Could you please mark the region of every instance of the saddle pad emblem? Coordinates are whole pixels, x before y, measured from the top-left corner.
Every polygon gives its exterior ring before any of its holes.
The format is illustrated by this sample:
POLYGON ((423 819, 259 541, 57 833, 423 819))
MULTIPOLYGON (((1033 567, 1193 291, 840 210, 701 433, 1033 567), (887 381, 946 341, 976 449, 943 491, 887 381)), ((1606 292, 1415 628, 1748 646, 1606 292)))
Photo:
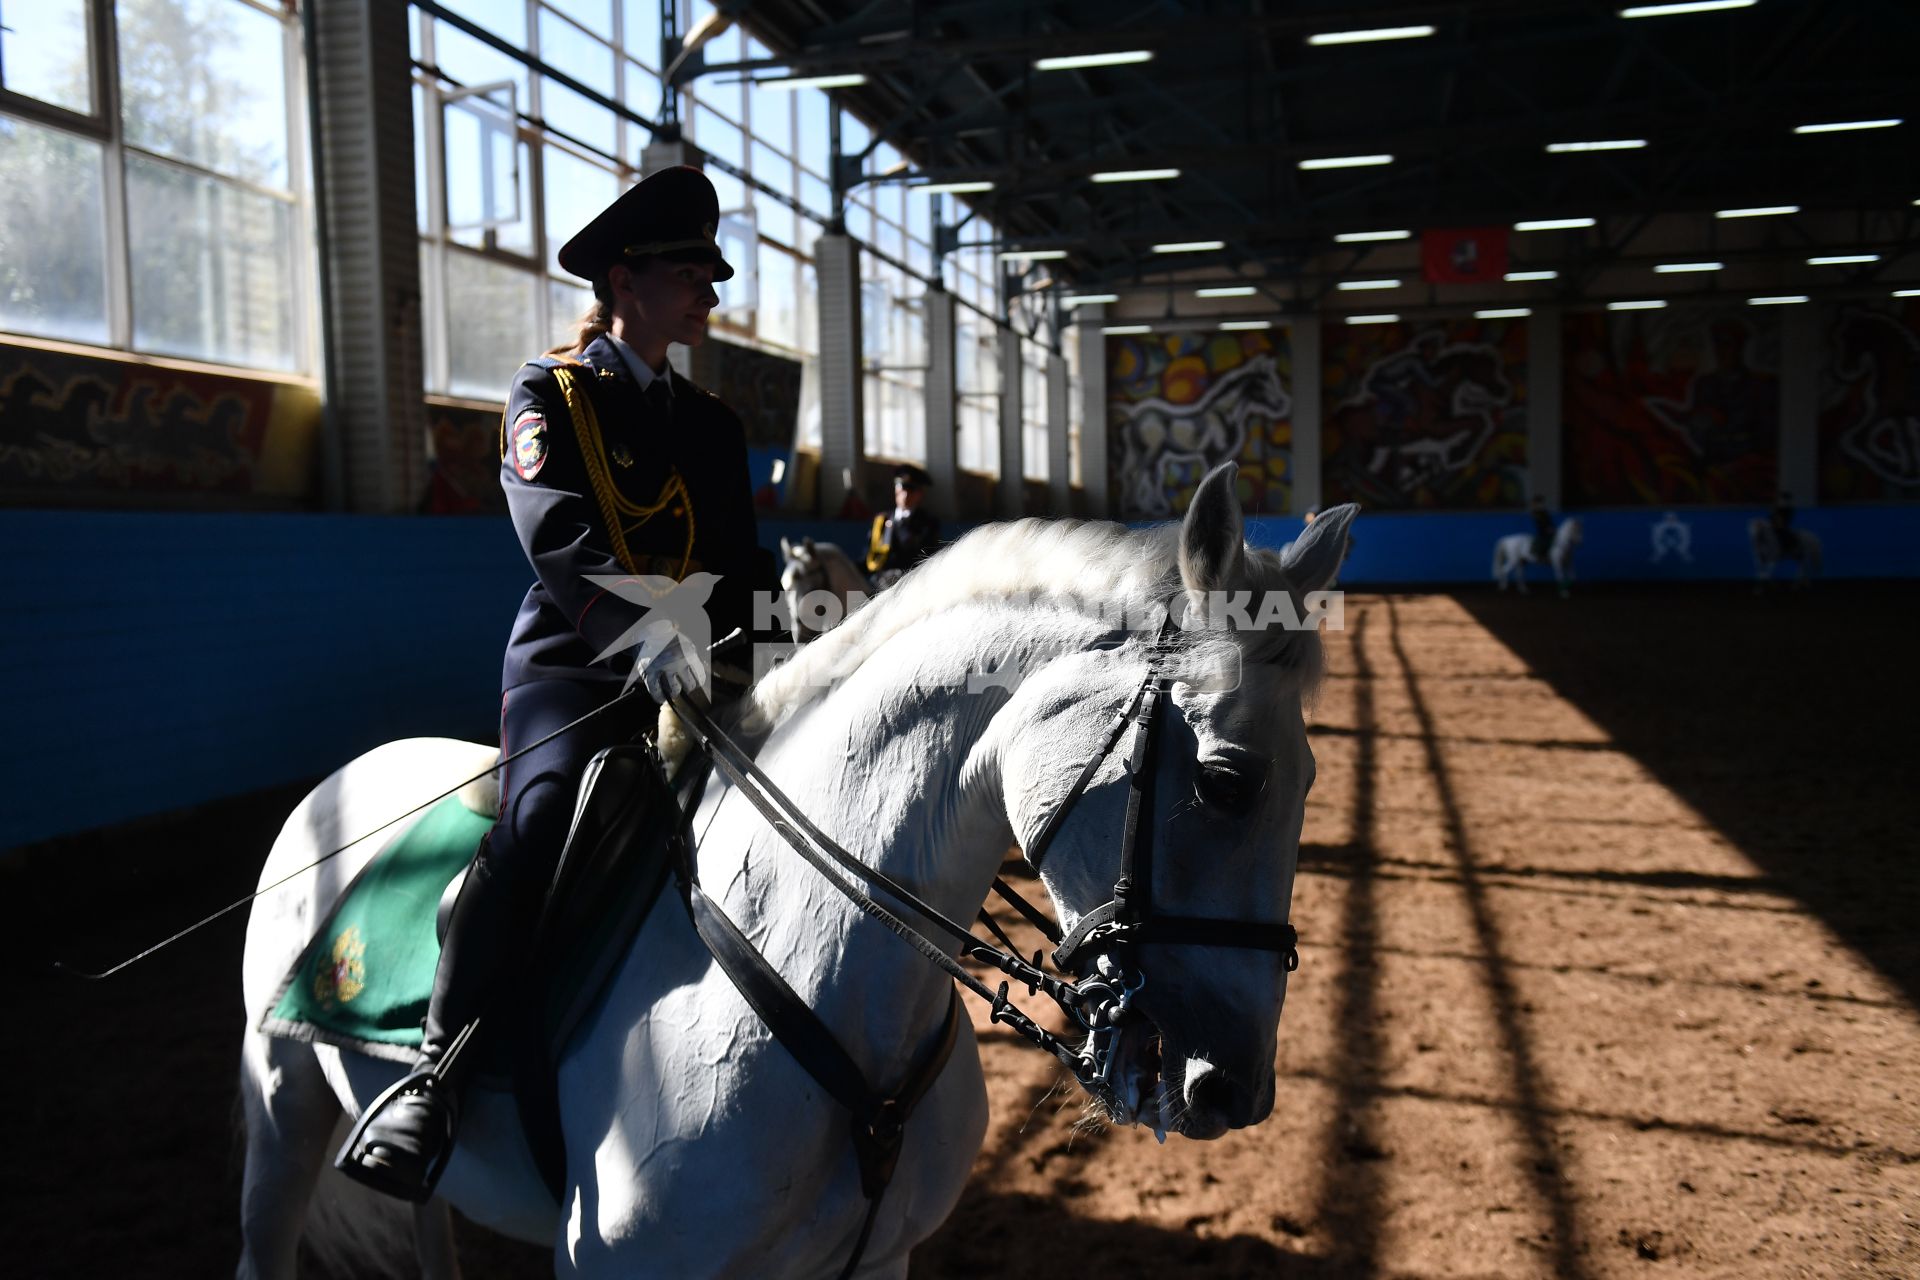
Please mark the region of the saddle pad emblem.
POLYGON ((515 473, 524 481, 533 481, 541 470, 548 455, 547 425, 543 416, 538 411, 528 410, 516 422, 513 435, 515 473))
POLYGON ((314 996, 325 1009, 350 1002, 361 993, 365 985, 364 944, 358 925, 347 927, 335 940, 331 952, 331 962, 318 966, 314 976, 314 996))

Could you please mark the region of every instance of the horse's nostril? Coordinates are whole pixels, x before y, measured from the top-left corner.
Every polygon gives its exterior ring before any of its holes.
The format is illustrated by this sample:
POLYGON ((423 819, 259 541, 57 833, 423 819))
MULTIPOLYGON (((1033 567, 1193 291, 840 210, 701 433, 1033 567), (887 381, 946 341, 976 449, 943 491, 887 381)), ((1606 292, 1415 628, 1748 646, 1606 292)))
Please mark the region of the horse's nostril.
POLYGON ((1194 1058, 1188 1060, 1183 1092, 1189 1112, 1211 1117, 1224 1118, 1230 1111, 1233 1101, 1231 1084, 1223 1072, 1206 1060, 1194 1058))

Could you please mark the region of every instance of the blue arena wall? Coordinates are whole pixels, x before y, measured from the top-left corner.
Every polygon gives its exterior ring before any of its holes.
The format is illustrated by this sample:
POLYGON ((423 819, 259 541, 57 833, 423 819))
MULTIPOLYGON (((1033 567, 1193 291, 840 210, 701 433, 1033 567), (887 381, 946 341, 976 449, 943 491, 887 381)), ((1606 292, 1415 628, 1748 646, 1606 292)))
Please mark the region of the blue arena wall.
MULTIPOLYGON (((0 648, 8 678, 6 732, 0 746, 0 850, 321 774, 384 740, 421 734, 490 739, 495 736, 501 651, 530 572, 504 518, 0 510, 0 589, 9 603, 0 648)), ((1745 527, 1754 510, 1682 511, 1691 559, 1671 548, 1656 558, 1651 531, 1664 512, 1588 511, 1575 572, 1584 581, 1746 579, 1752 572, 1745 527)), ((1473 513, 1364 515, 1343 585, 1485 583, 1495 538, 1527 528, 1524 516, 1473 513)), ((1825 542, 1827 577, 1920 577, 1920 506, 1810 509, 1799 520, 1825 542)), ((760 529, 768 548, 783 535, 835 541, 859 558, 868 532, 862 522, 768 521, 760 529)), ((1299 532, 1296 519, 1252 520, 1249 538, 1276 547, 1299 532)))

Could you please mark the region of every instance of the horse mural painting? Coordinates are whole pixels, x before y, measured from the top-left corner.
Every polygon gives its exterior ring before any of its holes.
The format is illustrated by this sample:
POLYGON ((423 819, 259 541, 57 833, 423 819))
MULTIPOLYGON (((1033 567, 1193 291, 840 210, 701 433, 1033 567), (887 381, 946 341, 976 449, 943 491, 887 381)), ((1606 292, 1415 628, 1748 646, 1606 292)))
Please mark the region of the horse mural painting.
POLYGON ((1241 457, 1253 426, 1287 419, 1293 406, 1273 354, 1266 352, 1253 355, 1213 379, 1200 399, 1190 404, 1177 404, 1157 395, 1126 405, 1120 428, 1120 476, 1122 509, 1129 518, 1164 519, 1175 514, 1171 496, 1217 465, 1241 457))
POLYGON ((1373 358, 1345 384, 1353 389, 1336 403, 1329 414, 1327 496, 1391 508, 1494 505, 1517 498, 1524 471, 1516 452, 1524 443, 1518 423, 1519 397, 1507 371, 1509 354, 1488 341, 1452 341, 1444 329, 1426 329, 1398 348, 1373 358))
POLYGON ((1911 318, 1859 307, 1848 307, 1836 322, 1831 337, 1830 387, 1821 416, 1822 497, 1897 500, 1920 496, 1920 335, 1911 318))
MULTIPOLYGON (((1525 565, 1540 563, 1533 550, 1534 534, 1517 533, 1500 538, 1496 543, 1492 565, 1493 578, 1499 589, 1505 591, 1511 579, 1522 595, 1528 593, 1525 565)), ((1578 518, 1568 518, 1560 523, 1550 546, 1546 562, 1551 567, 1560 595, 1567 596, 1573 576, 1572 561, 1574 552, 1582 540, 1582 530, 1578 518)))
MULTIPOLYGON (((1085 984, 1125 963, 1131 1014, 1104 1030, 1106 1074, 1096 1096, 1108 1120, 1206 1139, 1264 1120, 1274 1107, 1277 1027, 1293 956, 1233 937, 1285 935, 1312 762, 1301 710, 1321 667, 1313 630, 1130 629, 1116 618, 1151 620, 1153 603, 1246 591, 1298 611, 1338 568, 1354 507, 1328 510, 1284 557, 1246 546, 1231 466, 1202 483, 1181 526, 1139 530, 1097 523, 1028 521, 980 529, 940 554, 941 572, 913 574, 756 685, 728 726, 819 829, 950 916, 970 918, 1012 843, 1029 852, 1061 923, 1087 955, 1069 962, 1085 984), (1132 934, 1115 870, 1136 867, 1156 914, 1132 934), (1132 813, 1153 861, 1134 862, 1132 813), (1133 752, 1111 750, 1137 710, 1133 752)), ((796 1061, 718 967, 684 912, 663 899, 635 936, 557 1064, 566 1175, 557 1203, 533 1167, 509 1098, 478 1087, 469 1092, 459 1144, 433 1202, 416 1211, 415 1248, 429 1274, 449 1274, 448 1204, 479 1223, 552 1247, 557 1270, 585 1276, 836 1275, 864 1240, 858 1275, 895 1277, 955 1205, 987 1127, 985 1084, 968 1020, 907 1125, 892 1181, 870 1221, 846 1114, 796 1061)), ((869 1079, 893 1087, 949 1033, 953 983, 797 860, 740 789, 714 777, 690 827, 698 877, 869 1079)), ((398 1077, 398 1064, 257 1031, 283 977, 371 849, 358 846, 261 894, 249 925, 243 975, 250 1023, 240 1066, 247 1133, 241 1276, 288 1276, 337 1123, 398 1077)), ((382 746, 327 779, 292 815, 261 874, 265 886, 491 763, 492 747, 422 738, 382 746)))

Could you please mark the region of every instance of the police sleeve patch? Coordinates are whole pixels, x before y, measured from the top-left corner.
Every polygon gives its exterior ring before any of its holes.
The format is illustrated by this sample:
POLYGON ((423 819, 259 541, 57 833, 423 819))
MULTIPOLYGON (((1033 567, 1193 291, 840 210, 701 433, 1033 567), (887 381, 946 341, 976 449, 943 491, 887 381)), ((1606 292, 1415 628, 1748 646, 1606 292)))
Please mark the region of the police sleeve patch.
POLYGON ((547 424, 541 413, 536 410, 530 410, 523 413, 516 422, 513 431, 513 457, 516 474, 524 481, 534 481, 543 466, 548 456, 547 424))

